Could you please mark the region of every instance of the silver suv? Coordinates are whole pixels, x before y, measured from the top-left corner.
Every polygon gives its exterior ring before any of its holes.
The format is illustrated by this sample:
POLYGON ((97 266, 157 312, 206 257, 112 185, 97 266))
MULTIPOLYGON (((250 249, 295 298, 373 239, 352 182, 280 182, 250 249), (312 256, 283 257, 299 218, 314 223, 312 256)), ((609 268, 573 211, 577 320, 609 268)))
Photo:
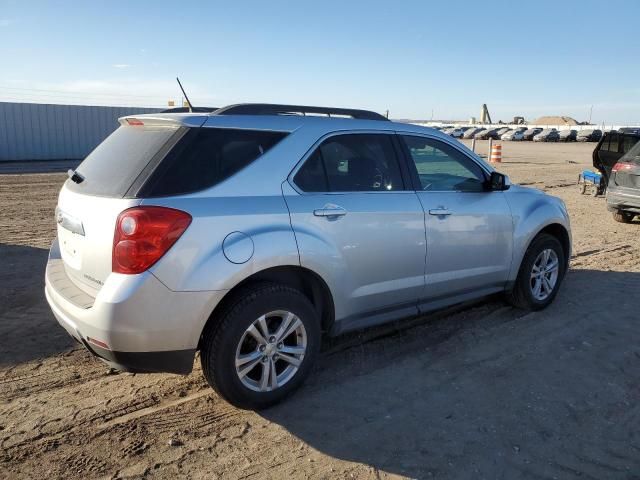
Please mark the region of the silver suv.
POLYGON ((518 307, 535 310, 546 307, 554 299, 567 268, 571 249, 569 219, 563 201, 533 189, 516 186, 456 140, 433 129, 389 121, 376 113, 359 110, 256 104, 225 107, 212 113, 154 114, 121 118, 121 126, 89 155, 66 182, 60 193, 56 212, 57 238, 52 245, 46 272, 46 297, 59 323, 92 353, 116 368, 132 371, 190 373, 197 350, 207 382, 233 405, 259 409, 273 404, 297 388, 308 374, 318 354, 323 334, 335 335, 500 292, 518 307))

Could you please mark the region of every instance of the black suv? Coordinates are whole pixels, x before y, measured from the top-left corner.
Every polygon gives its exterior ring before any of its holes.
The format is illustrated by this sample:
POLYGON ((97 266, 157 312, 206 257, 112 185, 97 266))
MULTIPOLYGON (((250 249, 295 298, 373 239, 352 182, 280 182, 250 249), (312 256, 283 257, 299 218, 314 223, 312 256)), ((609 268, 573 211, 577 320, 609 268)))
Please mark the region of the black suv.
POLYGON ((636 215, 640 215, 640 142, 637 142, 634 146, 615 163, 611 169, 606 198, 608 210, 612 212, 615 220, 622 223, 630 223, 636 215))
POLYGON ((607 132, 598 143, 592 154, 593 165, 603 176, 599 193, 603 193, 609 182, 613 166, 640 141, 640 130, 633 131, 630 129, 624 129, 620 131, 607 132))

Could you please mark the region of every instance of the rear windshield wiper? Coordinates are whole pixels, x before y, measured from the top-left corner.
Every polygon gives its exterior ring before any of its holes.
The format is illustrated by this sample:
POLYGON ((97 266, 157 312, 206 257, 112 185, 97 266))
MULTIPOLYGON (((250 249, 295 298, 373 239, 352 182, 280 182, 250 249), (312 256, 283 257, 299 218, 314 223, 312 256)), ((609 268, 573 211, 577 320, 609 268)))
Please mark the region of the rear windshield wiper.
POLYGON ((70 168, 67 172, 68 177, 74 182, 78 184, 79 184, 83 182, 85 178, 80 174, 76 171, 70 168))

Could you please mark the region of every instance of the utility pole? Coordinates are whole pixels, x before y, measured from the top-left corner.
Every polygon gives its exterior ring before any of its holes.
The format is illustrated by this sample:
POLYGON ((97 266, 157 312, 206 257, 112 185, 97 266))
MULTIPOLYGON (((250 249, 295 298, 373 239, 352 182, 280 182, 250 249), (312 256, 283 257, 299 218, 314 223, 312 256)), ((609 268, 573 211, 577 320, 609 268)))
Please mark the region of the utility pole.
POLYGON ((588 123, 591 124, 592 118, 593 105, 591 105, 590 110, 589 119, 588 123))

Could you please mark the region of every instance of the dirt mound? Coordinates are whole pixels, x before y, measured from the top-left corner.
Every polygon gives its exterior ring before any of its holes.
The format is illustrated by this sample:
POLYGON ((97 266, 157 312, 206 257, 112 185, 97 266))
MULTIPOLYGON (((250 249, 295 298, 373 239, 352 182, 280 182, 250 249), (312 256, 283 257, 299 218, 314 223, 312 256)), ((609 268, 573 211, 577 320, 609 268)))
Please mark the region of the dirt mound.
POLYGON ((578 125, 578 122, 574 119, 570 117, 564 116, 543 116, 535 120, 532 124, 537 125, 565 125, 569 126, 578 125))

